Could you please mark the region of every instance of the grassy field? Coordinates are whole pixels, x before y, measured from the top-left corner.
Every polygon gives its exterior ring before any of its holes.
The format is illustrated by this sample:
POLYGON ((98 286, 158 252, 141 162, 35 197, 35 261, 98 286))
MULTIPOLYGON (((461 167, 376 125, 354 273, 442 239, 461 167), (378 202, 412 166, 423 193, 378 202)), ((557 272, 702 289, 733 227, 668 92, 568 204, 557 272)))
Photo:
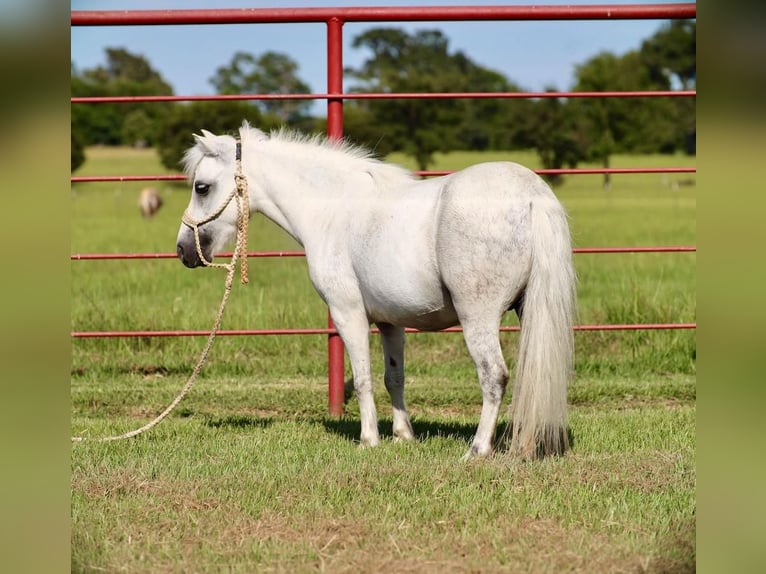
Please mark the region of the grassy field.
MULTIPOLYGON (((460 464, 478 420, 480 393, 472 364, 459 335, 418 334, 408 337, 408 400, 418 441, 405 445, 391 441, 390 407, 382 382, 382 360, 373 353, 383 443, 379 449, 358 450, 359 414, 353 399, 340 420, 326 416, 326 340, 323 336, 218 338, 195 389, 166 421, 148 434, 126 442, 75 444, 72 451, 72 570, 79 572, 299 572, 330 571, 471 572, 534 571, 683 572, 695 569, 695 488, 696 348, 694 331, 577 333, 576 377, 569 394, 574 450, 562 459, 522 464, 499 455, 488 461, 460 464)), ((72 432, 96 437, 137 428, 164 408, 185 382, 204 342, 200 338, 73 340, 72 361, 72 432)), ((186 269, 175 260, 72 262, 72 330, 210 329, 223 289, 223 271, 186 269)), ((555 190, 568 210, 576 246, 691 245, 696 241, 696 188, 670 184, 689 175, 621 175, 604 191, 600 176, 570 176, 555 190)), ((696 321, 696 255, 688 253, 578 256, 580 323, 689 322, 696 321)), ((72 253, 173 251, 181 214, 189 198, 186 186, 157 184, 166 203, 153 220, 142 220, 136 202, 142 184, 122 182, 74 185, 71 194, 72 253)), ((303 259, 251 259, 250 285, 234 287, 223 328, 322 327, 327 313, 309 283, 303 259)), ((152 151, 93 149, 78 175, 164 173, 152 151)), ((259 216, 251 224, 250 249, 295 249, 291 239, 259 216)), ((438 157, 437 169, 453 169, 487 159, 512 159, 536 168, 537 158, 531 153, 496 154, 456 153, 438 157)), ((614 157, 614 167, 693 165, 693 157, 614 157)), ((503 334, 507 358, 513 368, 517 334, 503 334)))

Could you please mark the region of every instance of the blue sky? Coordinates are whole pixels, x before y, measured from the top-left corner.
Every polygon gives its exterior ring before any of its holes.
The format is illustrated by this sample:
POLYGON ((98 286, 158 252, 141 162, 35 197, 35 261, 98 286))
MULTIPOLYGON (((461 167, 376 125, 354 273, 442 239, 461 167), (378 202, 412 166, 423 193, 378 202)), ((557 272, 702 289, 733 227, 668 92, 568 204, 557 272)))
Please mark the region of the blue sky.
MULTIPOLYGON (((71 27, 71 57, 77 69, 91 68, 105 62, 105 47, 121 47, 147 58, 150 63, 171 85, 177 95, 198 95, 215 93, 209 81, 218 67, 228 64, 236 51, 245 51, 257 55, 269 50, 287 54, 299 64, 299 75, 317 93, 326 92, 326 27, 322 24, 258 24, 252 25, 82 27, 71 27)), ((525 89, 535 91, 551 86, 561 90, 571 88, 575 66, 602 51, 620 54, 637 48, 664 23, 660 20, 614 21, 535 22, 401 23, 348 23, 344 25, 344 66, 358 67, 369 54, 350 46, 354 37, 370 27, 395 26, 411 32, 420 29, 439 28, 450 39, 450 51, 462 50, 476 63, 499 72, 525 89)), ((369 2, 363 0, 320 2, 306 0, 261 2, 250 0, 227 0, 220 2, 205 0, 71 0, 71 10, 170 9, 279 7, 433 5, 468 5, 470 0, 429 0, 369 2)), ((510 2, 481 0, 475 4, 628 4, 637 0, 608 0, 600 1, 557 0, 510 2)), ((671 3, 664 0, 652 0, 652 3, 671 3)), ((323 109, 324 102, 317 102, 317 108, 323 109)))

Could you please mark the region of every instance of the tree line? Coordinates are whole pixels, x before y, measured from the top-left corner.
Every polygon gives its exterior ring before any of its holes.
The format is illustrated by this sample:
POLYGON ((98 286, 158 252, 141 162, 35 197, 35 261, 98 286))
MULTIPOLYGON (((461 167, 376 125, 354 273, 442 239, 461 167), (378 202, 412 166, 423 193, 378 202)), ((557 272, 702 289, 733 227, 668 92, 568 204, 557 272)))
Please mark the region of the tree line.
MULTIPOLYGON (((596 161, 608 168, 610 156, 616 153, 695 153, 696 123, 695 99, 686 97, 634 98, 548 98, 530 99, 352 99, 344 102, 344 134, 349 140, 372 149, 381 156, 397 150, 412 156, 421 170, 431 166, 434 153, 455 150, 503 150, 536 149, 545 168, 575 167, 581 161, 596 161)), ((72 171, 82 163, 85 145, 154 146, 168 169, 177 169, 184 150, 191 144, 191 134, 202 128, 220 132, 229 131, 246 119, 265 130, 284 125, 308 132, 326 130, 326 118, 311 116, 311 102, 306 100, 225 101, 221 102, 86 104, 72 105, 72 171)), ((349 91, 358 93, 437 92, 520 92, 525 90, 498 72, 483 67, 461 51, 450 51, 448 38, 439 30, 421 30, 410 34, 398 28, 381 27, 368 30, 353 39, 353 48, 365 50, 369 57, 358 67, 343 70, 352 83, 349 91)), ((696 88, 696 21, 675 20, 663 25, 638 48, 620 56, 605 51, 576 66, 572 91, 636 91, 696 88)), ((145 58, 120 48, 106 49, 106 65, 80 71, 71 65, 71 96, 173 95, 172 88, 145 58)), ((267 52, 258 56, 239 51, 228 64, 220 67, 209 81, 219 94, 261 93, 266 94, 311 93, 311 88, 300 77, 297 63, 283 53, 267 52)))

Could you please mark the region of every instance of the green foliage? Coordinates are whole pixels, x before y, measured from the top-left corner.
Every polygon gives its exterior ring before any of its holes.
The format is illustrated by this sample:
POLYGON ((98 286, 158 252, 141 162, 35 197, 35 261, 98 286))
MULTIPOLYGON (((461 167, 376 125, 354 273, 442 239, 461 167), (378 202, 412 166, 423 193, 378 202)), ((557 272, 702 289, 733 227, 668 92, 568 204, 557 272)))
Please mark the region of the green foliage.
MULTIPOLYGON (((594 98, 576 100, 571 104, 576 114, 582 119, 586 141, 585 152, 588 158, 598 162, 604 167, 609 167, 610 155, 632 151, 645 152, 649 150, 669 153, 674 151, 676 147, 673 141, 673 107, 667 99, 649 98, 594 98)), ((575 91, 630 91, 662 89, 650 79, 647 69, 640 66, 640 55, 636 52, 631 52, 620 58, 610 53, 601 53, 577 68, 575 91)), ((608 173, 604 175, 604 183, 607 188, 611 179, 608 173)))
POLYGON ((137 109, 128 113, 123 120, 122 131, 122 140, 135 147, 146 147, 151 143, 157 143, 155 124, 144 109, 137 109))
MULTIPOLYGON (((76 104, 72 106, 72 124, 86 145, 153 145, 156 141, 156 126, 169 109, 169 103, 120 103, 116 104, 76 104)), ((106 48, 107 65, 79 72, 73 69, 71 81, 71 95, 80 97, 111 96, 172 95, 172 88, 151 66, 145 58, 120 48, 106 48)))
MULTIPOLYGON (((372 51, 372 57, 365 61, 359 70, 345 70, 349 76, 363 82, 351 87, 351 91, 370 92, 439 92, 448 90, 454 74, 447 48, 448 40, 438 31, 419 31, 413 37, 397 29, 372 29, 356 37, 352 43, 355 48, 363 47, 372 51)), ((425 169, 430 162, 432 153, 439 150, 444 151, 454 146, 454 130, 450 127, 459 122, 460 102, 453 100, 442 102, 430 100, 383 100, 359 105, 368 111, 377 127, 386 126, 385 135, 394 149, 402 150, 413 156, 421 169, 425 169)))
MULTIPOLYGON (((453 149, 469 149, 479 151, 525 149, 531 147, 524 121, 529 115, 534 106, 533 102, 526 99, 506 99, 484 98, 463 100, 460 122, 457 126, 457 143, 453 149)), ((498 72, 484 68, 468 59, 461 52, 455 56, 459 63, 459 77, 463 81, 449 91, 465 91, 489 93, 498 92, 518 92, 523 91, 521 87, 507 79, 498 72)))
MULTIPOLYGON (((608 168, 614 153, 674 153, 680 150, 696 153, 696 104, 694 98, 605 98, 558 100, 547 98, 538 100, 490 98, 470 99, 349 100, 344 103, 344 133, 350 140, 374 149, 380 156, 400 150, 413 158, 417 169, 432 167, 436 153, 459 149, 496 150, 536 149, 545 168, 573 167, 586 160, 608 168)), ((373 28, 353 38, 353 47, 369 54, 359 67, 345 70, 352 92, 414 93, 455 92, 511 92, 523 89, 501 74, 479 65, 462 52, 450 50, 448 38, 439 30, 427 29, 408 33, 400 28, 373 28)), ((321 130, 325 120, 308 116, 310 102, 301 100, 267 100, 247 104, 253 112, 244 113, 245 105, 231 104, 216 109, 223 118, 235 120, 227 124, 208 113, 196 121, 188 111, 202 108, 169 104, 119 104, 73 105, 72 128, 85 145, 159 145, 165 165, 175 167, 190 133, 203 127, 220 131, 234 130, 245 116, 262 119, 267 128, 280 122, 307 132, 321 130)), ((634 91, 692 88, 696 83, 696 21, 680 20, 663 25, 636 50, 621 55, 605 52, 597 55, 576 67, 575 91, 634 91)), ((311 89, 298 75, 298 65, 287 55, 269 51, 258 56, 240 51, 209 80, 220 94, 262 93, 267 94, 308 93, 311 89)), ((172 89, 144 58, 120 49, 108 48, 106 65, 82 72, 72 69, 72 96, 112 95, 171 94, 172 89)), ((612 178, 606 175, 603 182, 608 186, 612 178)))
MULTIPOLYGON (((560 169, 566 167, 576 167, 578 163, 586 159, 585 150, 586 143, 583 137, 583 121, 581 117, 573 113, 573 106, 568 102, 555 98, 543 98, 533 103, 524 124, 526 140, 530 146, 537 150, 542 166, 547 169, 560 169)), ((560 175, 550 175, 545 178, 552 184, 556 185, 561 183, 564 178, 560 175)), ((548 91, 556 91, 549 87, 548 91)))
POLYGON ((85 152, 81 134, 75 130, 71 130, 71 173, 75 172, 85 161, 85 152))
POLYGON ((663 25, 658 32, 642 43, 640 50, 643 65, 647 68, 654 81, 659 84, 663 84, 669 88, 673 85, 674 81, 678 83, 682 89, 691 89, 696 83, 696 22, 691 20, 673 20, 663 25))
MULTIPOLYGON (((678 150, 695 151, 688 143, 696 132, 695 102, 686 98, 595 98, 572 101, 573 113, 582 118, 585 139, 583 151, 587 157, 609 168, 610 156, 616 153, 672 153, 678 150)), ((680 21, 662 29, 643 44, 640 51, 631 51, 620 57, 604 51, 577 67, 574 91, 621 91, 666 90, 671 88, 671 75, 675 76, 685 88, 696 78, 696 23, 688 21, 680 21)), ((605 186, 609 186, 610 178, 607 173, 604 177, 605 186)))
MULTIPOLYGON (((573 167, 587 158, 609 168, 610 156, 616 153, 671 153, 682 148, 692 153, 695 130, 695 105, 691 98, 600 98, 562 101, 546 99, 537 102, 495 99, 358 101, 346 105, 350 118, 345 130, 352 139, 378 146, 382 152, 402 151, 415 158, 418 169, 426 169, 432 162, 434 153, 451 149, 537 149, 545 168, 573 167)), ((355 37, 353 47, 368 49, 373 55, 359 68, 345 71, 360 82, 351 91, 370 92, 492 92, 521 90, 499 74, 481 67, 460 52, 450 53, 447 39, 437 30, 422 30, 410 35, 398 28, 377 28, 355 37)), ((574 91, 636 91, 670 89, 671 75, 687 87, 695 76, 695 22, 685 21, 662 28, 638 50, 619 56, 606 51, 577 67, 574 91)))
MULTIPOLYGON (((640 51, 643 66, 647 68, 650 75, 657 83, 671 88, 677 85, 684 89, 693 89, 696 85, 696 22, 688 20, 674 20, 662 27, 657 33, 642 44, 640 51)), ((673 118, 675 122, 675 148, 682 149, 688 154, 696 154, 696 98, 677 98, 668 103, 673 107, 673 118)))
MULTIPOLYGON (((228 66, 219 67, 210 81, 219 94, 285 94, 310 93, 311 89, 298 75, 298 64, 287 55, 280 53, 268 51, 258 57, 244 52, 236 52, 228 66)), ((254 102, 264 112, 278 117, 281 122, 290 124, 307 115, 311 105, 311 101, 301 100, 266 100, 254 102)))
MULTIPOLYGON (((673 153, 679 149, 694 154, 694 138, 696 133, 695 102, 688 98, 603 98, 562 100, 547 98, 535 102, 523 119, 523 141, 538 152, 543 168, 575 167, 583 161, 594 161, 604 167, 610 167, 610 157, 616 153, 673 153)), ((695 74, 695 23, 687 21, 666 26, 643 44, 640 51, 631 51, 621 57, 605 51, 577 67, 574 91, 629 91, 670 89, 673 74, 686 88, 695 74)), ((561 176, 548 176, 550 183, 561 183, 561 176)), ((609 188, 611 177, 604 175, 605 186, 609 188)), ((557 91, 551 87, 546 91, 557 91)))
MULTIPOLYGON (((359 101, 349 104, 346 108, 356 108, 346 129, 352 139, 361 141, 380 140, 384 150, 403 151, 415 159, 419 169, 426 169, 432 162, 434 152, 460 148, 483 149, 507 149, 516 143, 515 133, 525 104, 512 107, 507 101, 477 100, 404 100, 359 101)), ((461 52, 450 53, 448 40, 439 30, 420 30, 411 35, 397 28, 376 28, 357 36, 353 42, 353 47, 368 49, 372 55, 357 69, 347 69, 346 74, 360 82, 349 89, 356 92, 423 93, 483 91, 488 92, 518 90, 501 75, 477 65, 461 52)))
MULTIPOLYGON (((76 133, 86 145, 121 145, 121 127, 122 119, 119 105, 103 104, 71 104, 71 117, 72 131, 76 133)), ((104 96, 108 95, 104 87, 95 84, 78 75, 72 75, 71 82, 71 94, 75 97, 83 97, 104 96)))
POLYGON ((384 157, 397 149, 397 143, 391 136, 390 130, 382 130, 377 123, 370 106, 353 100, 347 100, 343 107, 343 127, 344 139, 373 151, 379 157, 384 157))

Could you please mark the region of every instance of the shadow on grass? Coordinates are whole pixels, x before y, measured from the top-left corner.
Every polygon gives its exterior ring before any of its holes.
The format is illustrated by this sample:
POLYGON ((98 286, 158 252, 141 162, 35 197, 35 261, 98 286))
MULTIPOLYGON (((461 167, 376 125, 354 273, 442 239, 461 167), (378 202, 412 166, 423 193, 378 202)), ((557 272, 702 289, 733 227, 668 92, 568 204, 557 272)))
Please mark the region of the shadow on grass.
POLYGON ((244 415, 231 415, 222 417, 206 417, 203 424, 206 426, 214 428, 234 428, 238 429, 259 428, 267 428, 273 424, 274 419, 267 417, 259 417, 244 415))
MULTIPOLYGON (((477 423, 463 423, 444 421, 421 420, 411 421, 417 442, 423 442, 432 438, 446 438, 470 444, 476 432, 477 423)), ((334 418, 326 418, 321 421, 327 430, 350 441, 358 441, 360 432, 360 423, 358 419, 334 418)), ((502 422, 497 426, 496 435, 496 448, 498 452, 507 451, 512 438, 512 430, 507 422, 502 422)), ((380 419, 378 427, 382 439, 393 439, 392 419, 380 419)), ((575 435, 569 427, 566 431, 570 446, 575 447, 575 435)))
MULTIPOLYGON (((421 442, 431 438, 446 438, 453 439, 468 443, 473 438, 476 428, 476 424, 465 424, 439 421, 417 420, 412 422, 417 441, 421 442)), ((322 425, 329 432, 351 442, 358 442, 360 433, 360 422, 358 418, 342 417, 327 417, 305 416, 303 417, 291 417, 290 420, 301 423, 322 425)), ((210 416, 205 417, 203 425, 213 428, 256 429, 267 428, 280 421, 279 417, 265 417, 249 415, 229 415, 216 417, 210 416)), ((380 419, 379 426, 381 438, 386 439, 393 439, 392 424, 392 419, 380 419)), ((498 437, 504 430, 506 425, 500 425, 498 429, 498 437)))
MULTIPOLYGON (((444 438, 470 444, 476 432, 476 424, 444 421, 414 420, 412 424, 416 440, 422 442, 434 438, 444 438)), ((360 422, 358 418, 340 417, 324 417, 307 416, 303 417, 292 417, 291 420, 308 424, 320 424, 330 433, 350 442, 359 442, 360 422)), ((232 415, 221 417, 206 417, 203 424, 211 428, 266 429, 281 419, 272 417, 261 417, 249 415, 232 415)), ((496 452, 506 452, 511 442, 512 432, 507 423, 503 422, 498 425, 496 433, 496 452)), ((380 419, 379 425, 381 439, 393 439, 392 419, 380 419)), ((575 446, 575 437, 570 427, 566 432, 571 446, 575 446)))
MULTIPOLYGON (((472 440, 476 430, 476 424, 465 424, 454 422, 422 420, 414 420, 412 424, 416 439, 419 443, 432 438, 446 438, 468 443, 472 440)), ((321 421, 327 431, 353 442, 358 442, 360 433, 360 423, 359 419, 341 418, 326 418, 321 421)), ((381 419, 378 424, 381 439, 393 439, 392 427, 393 423, 391 419, 381 419)), ((505 425, 501 424, 498 429, 498 436, 504 431, 505 425)))

